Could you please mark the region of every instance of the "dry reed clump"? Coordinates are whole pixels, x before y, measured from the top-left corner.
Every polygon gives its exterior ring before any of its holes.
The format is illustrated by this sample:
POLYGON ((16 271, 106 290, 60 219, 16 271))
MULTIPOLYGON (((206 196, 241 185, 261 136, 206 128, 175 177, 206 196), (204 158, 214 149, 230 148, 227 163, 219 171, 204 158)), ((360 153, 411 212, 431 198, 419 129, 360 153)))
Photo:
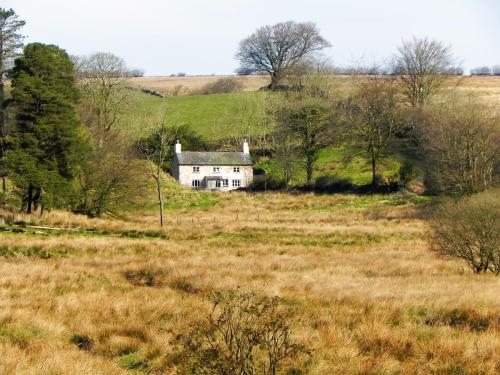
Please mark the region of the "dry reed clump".
POLYGON ((158 228, 156 212, 130 213, 127 219, 88 219, 61 212, 52 212, 40 220, 39 225, 90 228, 96 228, 107 233, 1 234, 0 248, 37 248, 49 251, 63 249, 65 257, 0 257, 0 374, 58 373, 123 374, 132 371, 167 374, 181 371, 172 360, 175 349, 171 343, 177 333, 188 332, 190 322, 203 320, 211 307, 206 298, 212 290, 225 290, 240 287, 264 296, 279 296, 283 304, 295 316, 294 339, 314 352, 306 364, 292 359, 290 366, 303 373, 326 374, 363 374, 386 373, 415 374, 497 374, 500 370, 499 278, 488 274, 476 275, 459 261, 442 259, 429 250, 426 240, 427 221, 415 203, 392 204, 386 197, 358 197, 351 195, 316 196, 311 194, 293 195, 270 193, 257 195, 235 193, 222 196, 219 204, 206 210, 199 209, 167 211, 165 229, 158 228), (165 232, 169 238, 124 237, 117 234, 128 230, 165 232), (90 350, 82 350, 71 339, 76 334, 91 340, 90 350))

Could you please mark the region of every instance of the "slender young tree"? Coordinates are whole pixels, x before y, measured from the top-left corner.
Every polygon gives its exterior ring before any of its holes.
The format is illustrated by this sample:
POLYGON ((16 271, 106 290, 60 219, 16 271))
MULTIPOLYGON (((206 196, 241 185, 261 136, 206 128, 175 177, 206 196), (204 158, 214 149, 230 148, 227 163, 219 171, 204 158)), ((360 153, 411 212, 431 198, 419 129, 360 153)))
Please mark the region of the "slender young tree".
MULTIPOLYGON (((20 33, 20 31, 25 24, 25 21, 21 20, 14 11, 13 9, 8 9, 0 8, 0 139, 5 135, 5 116, 4 111, 5 107, 4 102, 4 77, 9 67, 9 63, 17 56, 18 52, 22 47, 22 43, 24 38, 20 33)), ((0 142, 0 158, 3 154, 3 138, 0 142)))
POLYGON ((80 122, 76 113, 75 104, 78 94, 73 75, 73 64, 65 51, 53 45, 35 43, 26 45, 23 55, 16 60, 12 73, 12 105, 15 112, 16 125, 12 133, 13 148, 5 153, 4 161, 15 184, 21 191, 25 209, 29 214, 40 202, 42 206, 68 204, 72 189, 72 181, 78 172, 80 163, 86 148, 80 132, 80 122))
POLYGON ((164 226, 164 198, 163 194, 164 184, 164 173, 163 169, 168 161, 171 154, 171 147, 177 133, 175 128, 168 128, 166 122, 166 116, 163 117, 153 122, 152 125, 153 129, 147 137, 143 138, 138 141, 138 148, 147 161, 150 169, 150 175, 155 182, 160 213, 160 226, 164 226))

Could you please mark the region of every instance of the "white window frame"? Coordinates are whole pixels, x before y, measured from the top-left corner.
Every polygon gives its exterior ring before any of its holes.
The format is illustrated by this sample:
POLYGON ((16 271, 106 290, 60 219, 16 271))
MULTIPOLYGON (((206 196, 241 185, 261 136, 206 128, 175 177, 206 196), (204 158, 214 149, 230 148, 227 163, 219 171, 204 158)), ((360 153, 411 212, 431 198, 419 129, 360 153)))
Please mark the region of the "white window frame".
POLYGON ((197 179, 193 179, 192 181, 192 185, 190 185, 194 188, 200 188, 201 186, 201 180, 197 179))
POLYGON ((232 181, 232 187, 241 187, 241 180, 237 179, 233 180, 232 181))
POLYGON ((215 187, 217 188, 221 188, 222 184, 221 186, 221 180, 216 180, 215 183, 215 187))
POLYGON ((193 166, 192 168, 192 172, 195 173, 200 173, 200 167, 198 166, 193 166))
POLYGON ((227 179, 223 179, 222 182, 222 186, 225 187, 229 187, 229 180, 227 179))
POLYGON ((233 166, 233 173, 240 173, 240 168, 239 166, 235 166, 234 168, 233 166))
POLYGON ((220 167, 218 166, 214 166, 213 169, 213 173, 220 173, 220 167))

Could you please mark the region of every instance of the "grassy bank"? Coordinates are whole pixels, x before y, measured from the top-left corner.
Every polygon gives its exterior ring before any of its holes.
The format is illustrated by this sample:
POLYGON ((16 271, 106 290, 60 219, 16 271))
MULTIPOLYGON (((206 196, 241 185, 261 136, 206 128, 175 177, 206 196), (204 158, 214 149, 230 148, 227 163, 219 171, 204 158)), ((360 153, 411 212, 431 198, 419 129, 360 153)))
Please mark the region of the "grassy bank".
POLYGON ((148 123, 148 119, 165 114, 169 125, 188 125, 199 134, 209 140, 214 140, 242 134, 263 134, 269 129, 265 120, 265 101, 268 94, 264 92, 246 92, 197 96, 185 96, 161 98, 145 94, 138 91, 129 91, 129 105, 119 124, 123 128, 136 137, 143 135, 148 123))

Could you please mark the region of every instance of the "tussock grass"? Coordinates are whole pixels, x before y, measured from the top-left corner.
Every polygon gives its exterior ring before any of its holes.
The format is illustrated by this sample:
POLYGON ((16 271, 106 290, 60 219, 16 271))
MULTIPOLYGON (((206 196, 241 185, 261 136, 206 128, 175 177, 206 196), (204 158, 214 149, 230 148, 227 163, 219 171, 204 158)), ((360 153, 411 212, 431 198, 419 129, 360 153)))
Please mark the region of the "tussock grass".
POLYGON ((218 204, 201 208, 168 208, 165 228, 159 228, 157 214, 153 211, 128 212, 124 219, 91 219, 58 211, 48 213, 44 217, 20 215, 15 218, 44 225, 98 230, 108 234, 40 236, 28 233, 0 234, 0 248, 34 248, 50 251, 63 248, 68 256, 43 259, 33 256, 0 256, 0 373, 123 374, 133 371, 162 374, 176 373, 171 342, 179 332, 186 332, 191 322, 205 319, 209 306, 207 296, 210 291, 237 287, 268 296, 279 295, 295 322, 294 339, 313 350, 312 356, 300 370, 305 374, 497 374, 500 370, 500 279, 492 275, 475 275, 458 261, 441 259, 429 250, 426 241, 426 224, 419 199, 402 195, 359 197, 351 195, 330 195, 266 193, 262 194, 231 193, 217 196, 218 204), (165 234, 157 237, 114 236, 125 231, 150 232, 165 234), (89 338, 92 343, 90 351, 80 349, 74 335, 89 338))

